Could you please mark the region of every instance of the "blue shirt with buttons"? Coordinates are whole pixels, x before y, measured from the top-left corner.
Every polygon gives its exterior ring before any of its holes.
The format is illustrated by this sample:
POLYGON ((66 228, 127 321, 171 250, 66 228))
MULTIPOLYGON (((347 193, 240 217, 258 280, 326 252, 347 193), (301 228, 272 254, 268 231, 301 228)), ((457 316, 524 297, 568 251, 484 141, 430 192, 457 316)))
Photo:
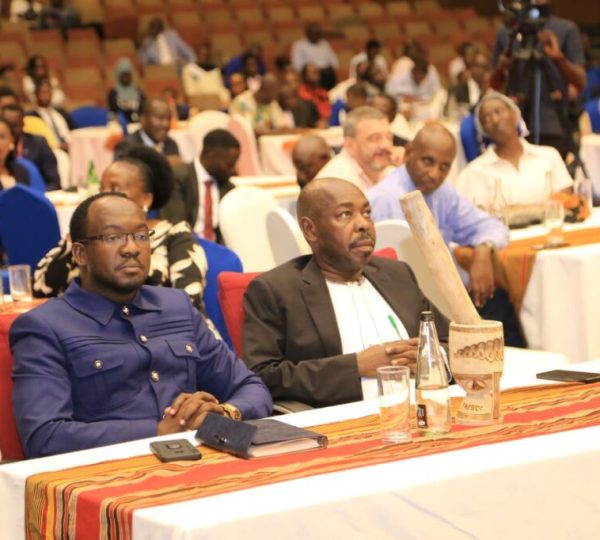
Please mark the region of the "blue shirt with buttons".
POLYGON ((75 279, 61 298, 54 298, 16 319, 10 330, 10 342, 14 357, 13 374, 13 402, 16 421, 26 457, 37 457, 90 448, 154 436, 164 410, 182 392, 192 393, 199 390, 211 393, 221 402, 231 403, 240 410, 244 419, 260 418, 270 414, 272 405, 270 394, 262 382, 223 342, 216 340, 183 290, 143 285, 129 305, 117 304, 104 297, 85 291, 75 279))

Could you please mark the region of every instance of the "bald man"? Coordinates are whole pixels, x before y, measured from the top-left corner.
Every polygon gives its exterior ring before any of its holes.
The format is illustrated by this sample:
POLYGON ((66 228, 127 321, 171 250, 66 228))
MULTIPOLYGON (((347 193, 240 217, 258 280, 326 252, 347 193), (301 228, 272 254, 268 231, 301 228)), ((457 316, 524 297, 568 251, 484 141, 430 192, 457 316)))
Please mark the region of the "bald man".
MULTIPOLYGON (((391 364, 415 366, 420 312, 431 306, 420 290, 412 272, 405 263, 373 256, 375 233, 368 200, 360 189, 346 180, 326 178, 313 180, 301 192, 298 202, 298 220, 305 237, 314 254, 297 258, 257 277, 249 285, 244 300, 243 357, 248 365, 266 384, 275 400, 295 400, 317 407, 355 401, 363 398, 361 379, 374 376, 377 367, 391 364)), ((440 339, 446 340, 449 322, 434 308, 440 339)))
POLYGON ((301 137, 294 147, 292 154, 292 160, 297 172, 297 181, 301 188, 304 188, 306 184, 315 178, 317 174, 331 158, 331 150, 325 139, 317 135, 310 134, 301 137))
POLYGON ((505 343, 517 346, 524 345, 514 314, 505 291, 496 290, 492 262, 493 250, 505 247, 509 239, 508 229, 503 223, 475 206, 466 198, 460 195, 450 183, 445 181, 456 153, 456 142, 452 134, 439 123, 431 123, 422 128, 406 148, 405 163, 391 173, 367 193, 372 209, 372 215, 375 222, 387 219, 405 219, 399 203, 400 197, 414 190, 421 191, 446 243, 453 243, 474 247, 473 261, 469 269, 469 288, 474 303, 484 317, 503 321, 505 328, 505 343))

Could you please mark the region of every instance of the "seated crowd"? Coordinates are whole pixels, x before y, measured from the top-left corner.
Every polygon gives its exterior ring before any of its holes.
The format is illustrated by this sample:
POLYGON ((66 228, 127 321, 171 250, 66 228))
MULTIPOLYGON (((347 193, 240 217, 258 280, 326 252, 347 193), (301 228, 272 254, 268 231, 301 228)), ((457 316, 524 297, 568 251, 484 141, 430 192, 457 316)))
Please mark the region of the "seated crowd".
MULTIPOLYGON (((492 63, 485 44, 463 43, 444 74, 427 59, 427 49, 417 41, 407 41, 397 59, 388 58, 381 43, 373 38, 343 67, 320 24, 312 23, 271 71, 257 44, 220 66, 212 60, 208 44, 196 50, 159 18, 152 18, 135 61, 123 56, 112 67, 115 85, 106 92, 108 109, 136 127, 114 145, 114 161, 101 173, 100 190, 76 206, 68 234, 42 258, 33 273, 33 295, 51 299, 15 320, 9 338, 14 358, 14 413, 26 457, 36 457, 197 428, 209 410, 238 420, 269 416, 274 400, 293 400, 316 408, 363 399, 362 381, 383 365, 416 365, 419 312, 433 309, 441 341, 447 341, 448 319, 424 296, 408 264, 375 255, 375 221, 405 218, 397 199, 414 189, 421 192, 446 242, 474 248, 464 283, 482 317, 503 321, 506 345, 527 346, 508 294, 494 283, 493 253, 509 244, 509 227, 491 209, 498 189, 510 210, 535 213, 556 192, 572 192, 573 181, 564 162, 566 132, 546 140, 556 148, 528 141, 527 122, 514 98, 494 89, 501 62, 492 63), (313 254, 297 257, 256 277, 245 292, 242 361, 225 343, 206 314, 203 300, 209 267, 199 239, 224 244, 219 218, 220 201, 236 187, 232 181, 242 150, 241 142, 227 129, 209 129, 195 158, 186 163, 169 131, 176 122, 197 112, 174 92, 148 94, 138 82, 136 63, 174 65, 184 89, 218 94, 221 110, 247 118, 257 137, 293 133, 298 139, 290 152, 301 190, 296 205, 298 225, 313 254), (460 172, 455 183, 448 179, 459 150, 457 122, 472 114, 482 153, 460 172), (321 130, 339 126, 344 138, 341 148, 332 148, 321 130), (347 69, 348 78, 339 81, 340 68, 347 69)), ((0 192, 32 181, 26 165, 33 162, 49 191, 61 188, 56 151, 67 153, 74 124, 68 112, 69 98, 41 55, 31 56, 20 89, 0 87, 0 192)), ((581 90, 579 50, 559 53, 553 32, 544 43, 571 93, 581 90)))

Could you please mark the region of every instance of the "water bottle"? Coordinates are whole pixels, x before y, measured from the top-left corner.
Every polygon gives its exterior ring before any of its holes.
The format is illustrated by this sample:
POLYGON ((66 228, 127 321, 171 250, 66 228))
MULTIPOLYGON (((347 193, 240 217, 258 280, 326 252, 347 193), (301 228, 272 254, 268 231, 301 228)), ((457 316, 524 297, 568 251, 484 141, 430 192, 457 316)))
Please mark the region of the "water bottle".
POLYGON ((451 422, 450 403, 448 385, 448 373, 446 367, 446 360, 444 352, 440 346, 435 326, 433 313, 429 311, 423 311, 420 316, 419 340, 416 375, 416 391, 417 427, 420 434, 425 435, 444 434, 450 432, 451 422))
POLYGON ((96 171, 95 164, 93 160, 89 160, 88 166, 87 179, 86 184, 87 182, 87 192, 89 196, 97 194, 100 190, 99 179, 96 171))

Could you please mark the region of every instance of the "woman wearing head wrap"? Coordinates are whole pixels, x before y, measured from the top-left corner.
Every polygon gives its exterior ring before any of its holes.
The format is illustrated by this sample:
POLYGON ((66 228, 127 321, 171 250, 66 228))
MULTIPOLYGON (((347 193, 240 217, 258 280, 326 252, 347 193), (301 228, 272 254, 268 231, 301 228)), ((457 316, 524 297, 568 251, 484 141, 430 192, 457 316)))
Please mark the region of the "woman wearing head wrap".
POLYGON ((136 86, 133 76, 133 65, 129 58, 123 57, 118 60, 115 66, 114 71, 115 86, 108 92, 108 102, 110 111, 116 113, 122 112, 129 123, 138 121, 140 112, 142 109, 145 98, 144 93, 136 86))

